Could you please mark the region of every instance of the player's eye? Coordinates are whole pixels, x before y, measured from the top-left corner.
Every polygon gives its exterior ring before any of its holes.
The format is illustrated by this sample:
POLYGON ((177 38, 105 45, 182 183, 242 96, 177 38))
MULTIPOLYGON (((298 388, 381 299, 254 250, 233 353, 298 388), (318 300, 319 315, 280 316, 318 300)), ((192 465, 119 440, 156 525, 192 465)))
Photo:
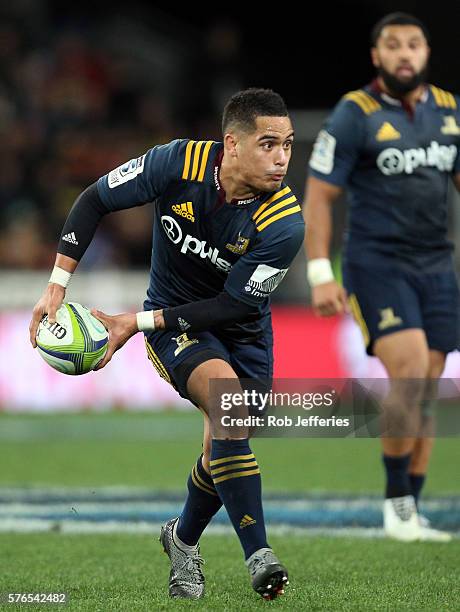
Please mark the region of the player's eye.
POLYGON ((261 144, 261 145, 264 150, 271 150, 273 147, 273 143, 269 142, 265 142, 261 144))
POLYGON ((293 142, 290 140, 289 140, 284 143, 284 148, 286 149, 290 149, 292 146, 293 142))

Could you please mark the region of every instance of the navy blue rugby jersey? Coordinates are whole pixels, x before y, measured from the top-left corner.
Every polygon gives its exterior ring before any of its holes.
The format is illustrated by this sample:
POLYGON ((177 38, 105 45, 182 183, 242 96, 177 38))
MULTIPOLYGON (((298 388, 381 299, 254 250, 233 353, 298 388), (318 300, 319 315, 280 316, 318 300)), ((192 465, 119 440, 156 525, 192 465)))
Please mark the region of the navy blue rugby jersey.
POLYGON ((425 93, 413 113, 399 101, 382 92, 375 81, 362 89, 348 93, 340 100, 319 134, 310 161, 310 174, 320 179, 348 189, 349 206, 345 253, 346 260, 354 263, 373 262, 388 258, 417 267, 435 265, 448 259, 452 246, 447 239, 447 196, 449 176, 460 171, 460 121, 457 97, 432 85, 426 87, 425 93))
MULTIPOLYGON (((168 144, 154 147, 141 157, 131 160, 98 180, 99 195, 109 210, 114 211, 155 201, 155 211, 150 279, 145 309, 153 309, 174 306, 213 297, 225 289, 234 298, 259 307, 261 319, 269 313, 270 295, 285 275, 304 238, 304 224, 300 207, 290 188, 284 183, 277 192, 263 193, 249 199, 226 202, 225 193, 219 181, 219 173, 224 144, 210 141, 176 140, 168 144)), ((235 327, 254 331, 256 324, 243 324, 235 327)))

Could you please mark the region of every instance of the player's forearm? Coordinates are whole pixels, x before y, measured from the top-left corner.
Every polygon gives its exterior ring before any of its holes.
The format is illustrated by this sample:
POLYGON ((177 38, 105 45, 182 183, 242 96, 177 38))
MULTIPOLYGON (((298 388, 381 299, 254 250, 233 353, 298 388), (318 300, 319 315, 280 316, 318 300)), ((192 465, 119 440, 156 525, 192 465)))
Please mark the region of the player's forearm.
POLYGON ((111 212, 102 201, 98 193, 96 182, 84 190, 77 198, 66 220, 62 230, 58 248, 58 254, 64 256, 68 259, 79 262, 86 251, 93 238, 102 217, 111 212))
POLYGON ((260 316, 258 306, 251 306, 232 297, 224 291, 216 297, 160 310, 138 313, 137 317, 139 331, 158 331, 199 332, 218 327, 224 327, 235 323, 251 321, 260 316))
POLYGON ((319 200, 313 201, 307 197, 306 207, 304 212, 306 224, 305 250, 307 259, 310 260, 318 258, 329 258, 332 233, 332 226, 331 203, 324 200, 319 200))
POLYGON ((56 266, 67 272, 72 273, 74 272, 78 265, 78 261, 68 256, 57 253, 55 262, 55 266, 56 266))

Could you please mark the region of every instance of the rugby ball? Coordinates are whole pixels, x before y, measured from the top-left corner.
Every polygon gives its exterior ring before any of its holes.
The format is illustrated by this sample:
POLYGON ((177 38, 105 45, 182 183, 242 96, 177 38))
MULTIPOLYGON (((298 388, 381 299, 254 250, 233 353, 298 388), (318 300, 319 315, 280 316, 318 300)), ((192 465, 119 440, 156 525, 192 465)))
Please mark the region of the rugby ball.
POLYGON ((52 324, 48 321, 48 315, 44 316, 39 325, 36 337, 37 349, 42 358, 52 367, 63 374, 78 375, 91 371, 103 358, 107 350, 108 340, 108 334, 102 323, 93 316, 87 308, 78 303, 70 302, 61 305, 56 314, 56 322, 52 324))

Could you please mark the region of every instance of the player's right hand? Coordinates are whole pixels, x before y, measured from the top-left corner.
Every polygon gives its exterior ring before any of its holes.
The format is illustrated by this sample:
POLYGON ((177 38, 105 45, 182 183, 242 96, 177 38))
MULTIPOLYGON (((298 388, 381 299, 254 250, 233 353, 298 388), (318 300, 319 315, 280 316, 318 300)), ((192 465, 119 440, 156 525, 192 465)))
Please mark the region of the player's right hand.
POLYGON ((30 340, 31 343, 34 348, 37 346, 36 341, 36 336, 38 327, 41 320, 45 314, 48 314, 49 323, 54 323, 56 319, 56 313, 63 301, 65 296, 65 288, 58 284, 54 283, 50 283, 42 296, 33 308, 32 318, 29 326, 30 340))
POLYGON ((337 314, 341 314, 348 311, 347 296, 345 289, 335 281, 330 282, 318 285, 312 288, 312 303, 315 313, 320 316, 332 316, 337 314))

